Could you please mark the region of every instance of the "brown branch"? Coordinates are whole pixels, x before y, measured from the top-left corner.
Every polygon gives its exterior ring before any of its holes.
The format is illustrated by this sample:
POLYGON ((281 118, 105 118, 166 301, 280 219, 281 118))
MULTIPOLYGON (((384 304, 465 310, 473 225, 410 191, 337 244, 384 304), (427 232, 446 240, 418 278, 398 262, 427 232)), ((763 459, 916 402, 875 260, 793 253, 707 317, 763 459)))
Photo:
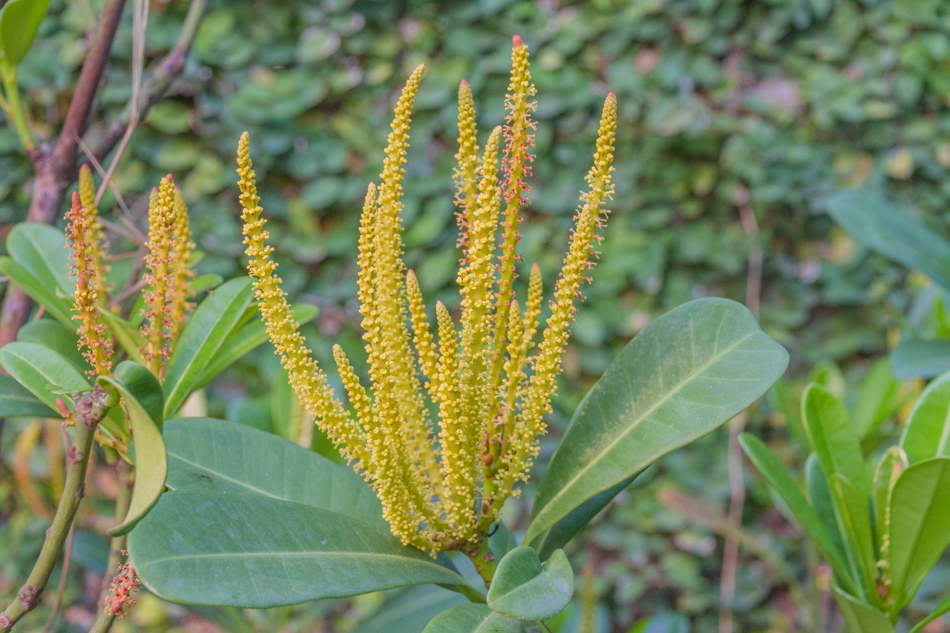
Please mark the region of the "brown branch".
MULTIPOLYGON (((96 94, 99 88, 125 4, 125 0, 111 0, 104 8, 100 17, 95 42, 83 63, 74 93, 59 136, 51 152, 48 146, 31 152, 35 173, 32 199, 26 219, 30 222, 51 223, 62 206, 66 189, 75 180, 78 140, 85 130, 96 94)), ((18 332, 27 319, 32 303, 24 291, 11 283, 6 293, 0 318, 0 347, 15 340, 18 332)))
MULTIPOLYGON (((168 54, 150 74, 141 91, 141 95, 137 104, 137 115, 139 120, 144 120, 150 108, 162 98, 171 84, 180 74, 184 68, 186 57, 190 51, 204 12, 206 0, 191 0, 182 29, 175 44, 168 54)), ((131 102, 116 122, 111 126, 94 154, 101 163, 122 139, 136 112, 131 102)))

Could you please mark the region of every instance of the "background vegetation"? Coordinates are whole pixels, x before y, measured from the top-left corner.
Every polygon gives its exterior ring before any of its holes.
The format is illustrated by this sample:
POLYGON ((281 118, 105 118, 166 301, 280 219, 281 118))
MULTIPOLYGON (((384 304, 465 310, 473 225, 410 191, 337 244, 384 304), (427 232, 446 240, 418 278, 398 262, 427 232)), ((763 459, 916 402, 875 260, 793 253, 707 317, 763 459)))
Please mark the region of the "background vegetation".
MULTIPOLYGON (((649 0, 426 2, 346 1, 274 3, 211 2, 183 76, 137 131, 113 179, 140 227, 144 225, 145 194, 168 171, 181 183, 203 256, 200 273, 239 274, 242 250, 233 157, 240 131, 251 130, 262 195, 289 292, 323 311, 307 332, 320 357, 328 360, 332 341, 359 359, 355 250, 360 195, 380 170, 391 103, 406 74, 419 62, 428 65, 416 109, 406 191, 407 257, 427 295, 456 302, 452 166, 458 82, 465 77, 474 89, 481 128, 501 122, 511 36, 517 32, 531 45, 540 105, 531 221, 525 227, 526 262, 539 261, 549 277, 558 266, 604 93, 613 89, 620 103, 615 200, 599 266, 576 324, 554 420, 554 433, 613 355, 653 317, 693 297, 723 296, 760 305, 762 327, 791 351, 793 375, 803 376, 819 363, 836 362, 853 383, 885 352, 898 327, 917 327, 904 315, 925 314, 928 281, 862 249, 824 213, 823 199, 839 189, 860 186, 877 189, 946 236, 950 177, 950 6, 940 0, 649 0)), ((744 512, 736 592, 725 604, 719 597, 724 534, 738 534, 724 522, 730 495, 728 430, 669 457, 617 501, 571 553, 576 567, 588 567, 587 595, 599 603, 604 630, 627 631, 642 617, 671 614, 649 624, 656 631, 716 631, 723 607, 735 609, 735 631, 789 630, 797 609, 811 608, 787 574, 803 577, 812 554, 770 502, 767 491, 747 467, 750 498, 744 512)), ((56 128, 71 94, 96 2, 55 2, 18 76, 34 122, 56 128)), ((267 346, 235 366, 207 392, 209 414, 272 428, 269 409, 287 396, 271 392, 280 367, 267 346)), ((12 592, 42 538, 42 518, 31 518, 13 480, 15 432, 3 434, 0 489, 0 593, 12 592)), ((30 166, 11 127, 0 128, 0 222, 6 228, 25 217, 30 166)), ((349 630, 373 612, 372 599, 303 609, 288 630, 349 630)), ((118 114, 129 100, 131 37, 127 24, 120 30, 99 110, 118 114)), ((155 2, 149 22, 149 56, 158 59, 173 44, 187 6, 185 2, 155 2)), ((798 449, 786 442, 785 417, 763 402, 745 423, 795 462, 798 449)), ((161 630, 196 617, 142 598, 125 630, 161 630)), ((96 558, 92 539, 73 554, 96 558)), ((42 480, 46 461, 39 457, 31 467, 42 480)), ((265 614, 255 614, 263 630, 272 630, 265 614)), ((101 209, 115 205, 108 193, 101 209)))

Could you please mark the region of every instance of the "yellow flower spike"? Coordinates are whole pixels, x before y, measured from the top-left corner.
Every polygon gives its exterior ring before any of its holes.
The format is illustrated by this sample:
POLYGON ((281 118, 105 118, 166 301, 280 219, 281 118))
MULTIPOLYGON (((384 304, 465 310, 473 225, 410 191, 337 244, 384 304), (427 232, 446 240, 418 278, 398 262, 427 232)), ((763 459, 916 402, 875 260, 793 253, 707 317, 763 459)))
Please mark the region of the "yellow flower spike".
POLYGON ((476 177, 480 164, 478 159, 477 128, 475 120, 475 108, 471 89, 467 81, 463 79, 459 86, 458 97, 458 105, 459 150, 455 157, 457 164, 454 173, 456 189, 456 204, 459 208, 458 221, 460 230, 459 239, 459 246, 463 246, 468 238, 468 233, 478 196, 478 184, 476 177))
POLYGON ((405 279, 405 266, 402 260, 403 247, 401 235, 402 185, 411 111, 424 68, 421 64, 408 79, 396 106, 378 190, 378 207, 375 232, 374 268, 376 317, 372 336, 380 349, 370 358, 374 381, 377 385, 376 400, 381 419, 399 421, 398 435, 405 445, 405 453, 417 464, 406 464, 425 498, 440 492, 442 484, 426 408, 412 355, 406 322, 407 312, 404 289, 405 279))
POLYGON ((509 341, 507 351, 508 358, 505 363, 504 370, 507 380, 505 387, 505 399, 500 408, 504 420, 502 436, 503 441, 512 434, 515 417, 515 408, 516 402, 524 375, 525 358, 524 337, 524 323, 519 303, 513 299, 509 311, 509 323, 508 327, 509 341))
POLYGON ((107 335, 100 314, 100 301, 97 290, 102 272, 94 254, 99 250, 92 241, 96 234, 92 228, 97 219, 89 207, 82 205, 79 193, 73 192, 71 210, 65 216, 68 221, 67 236, 71 241, 72 251, 71 258, 74 262, 71 267, 71 276, 75 284, 73 303, 73 319, 80 322, 78 329, 80 349, 93 368, 92 375, 107 375, 111 372, 113 352, 111 335, 107 335))
POLYGON ((189 280, 194 273, 188 267, 192 249, 196 246, 191 240, 192 236, 187 208, 179 188, 176 186, 174 194, 174 233, 172 245, 170 268, 171 282, 171 299, 168 340, 171 348, 177 342, 185 323, 185 314, 192 306, 188 300, 193 294, 189 285, 189 280))
POLYGON ((439 396, 441 425, 440 440, 442 451, 442 473, 450 493, 448 503, 443 505, 455 539, 463 541, 470 537, 476 521, 475 513, 476 497, 476 468, 477 458, 471 438, 460 418, 458 346, 458 336, 449 311, 440 300, 436 306, 439 335, 440 358, 439 365, 440 392, 439 396))
POLYGON ((575 224, 563 269, 556 285, 552 313, 548 319, 535 364, 535 372, 525 390, 521 414, 512 434, 505 438, 504 451, 501 457, 501 466, 495 478, 497 493, 491 501, 492 507, 484 517, 480 527, 484 527, 497 513, 517 482, 524 481, 538 451, 537 437, 546 430, 542 418, 550 409, 550 402, 556 387, 555 379, 560 370, 560 360, 569 335, 569 325, 576 311, 575 302, 587 269, 592 267, 593 245, 599 238, 596 233, 607 215, 602 203, 610 199, 614 189, 611 180, 616 121, 616 97, 610 92, 603 108, 593 165, 586 179, 589 190, 581 194, 581 204, 575 216, 575 224))
POLYGON ((415 345, 419 359, 422 372, 430 381, 429 393, 434 395, 440 392, 439 381, 440 377, 437 368, 438 358, 426 314, 420 287, 414 272, 411 268, 407 271, 406 282, 406 290, 413 328, 415 345))
POLYGON ((94 268, 101 273, 97 275, 96 286, 98 301, 102 304, 106 303, 109 288, 106 283, 106 275, 111 267, 103 264, 102 249, 104 235, 95 201, 96 191, 91 171, 87 163, 80 166, 79 179, 79 192, 81 204, 88 209, 88 213, 90 217, 89 226, 90 235, 89 240, 94 268))
POLYGON ((169 284, 172 274, 171 264, 173 255, 172 239, 175 223, 175 185, 170 174, 161 181, 157 192, 150 196, 147 253, 145 257, 146 272, 143 278, 146 283, 144 295, 146 306, 146 322, 141 328, 147 344, 142 351, 150 370, 157 376, 161 378, 164 373, 165 361, 170 352, 166 344, 169 334, 168 330, 171 323, 171 308, 168 302, 169 284))
MULTIPOLYGON (((368 336, 375 331, 376 324, 376 309, 375 292, 373 284, 375 280, 374 271, 375 231, 377 224, 377 190, 374 184, 370 182, 366 195, 360 221, 358 249, 358 296, 360 303, 360 312, 364 319, 362 325, 368 336)), ((367 341, 367 354, 373 354, 372 346, 374 342, 365 337, 367 341)))
POLYGON ((519 226, 520 221, 519 210, 525 202, 523 195, 530 190, 524 179, 531 174, 530 162, 534 157, 528 152, 534 143, 534 133, 535 123, 531 117, 537 103, 531 99, 537 91, 531 82, 528 48, 517 34, 513 39, 512 67, 506 102, 507 115, 505 129, 504 196, 506 205, 503 222, 504 232, 501 255, 499 259, 498 284, 496 303, 497 307, 493 340, 494 360, 491 379, 493 388, 501 385, 507 322, 510 302, 514 297, 513 284, 516 277, 517 246, 520 239, 519 226))
POLYGON ((530 272, 528 294, 525 309, 523 331, 524 329, 523 340, 524 352, 525 354, 532 349, 534 338, 537 332, 538 324, 543 296, 543 281, 539 265, 536 261, 532 266, 530 272))
POLYGON ((312 357, 293 315, 279 278, 275 273, 277 265, 271 258, 273 249, 265 243, 268 237, 257 192, 254 173, 249 153, 249 136, 245 131, 240 140, 237 160, 243 215, 246 253, 249 257, 248 268, 250 274, 255 280, 256 296, 260 312, 272 343, 289 375, 291 386, 320 429, 325 432, 346 460, 359 462, 366 442, 365 434, 359 424, 350 417, 329 386, 325 375, 312 357))

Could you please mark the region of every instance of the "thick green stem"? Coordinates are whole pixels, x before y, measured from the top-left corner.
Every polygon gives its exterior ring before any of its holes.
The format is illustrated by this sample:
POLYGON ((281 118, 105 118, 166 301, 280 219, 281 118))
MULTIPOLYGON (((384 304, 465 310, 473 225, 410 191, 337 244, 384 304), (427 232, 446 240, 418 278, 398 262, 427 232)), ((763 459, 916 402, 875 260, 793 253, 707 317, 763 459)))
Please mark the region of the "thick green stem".
POLYGON ((84 493, 84 481, 97 425, 112 405, 106 393, 97 387, 94 391, 79 395, 74 393, 75 410, 73 415, 75 420, 73 443, 68 450, 68 464, 63 493, 51 526, 47 531, 47 535, 38 558, 26 582, 17 593, 17 597, 0 615, 0 633, 8 633, 23 616, 37 606, 61 551, 84 493))
POLYGON ((16 131, 25 150, 30 153, 35 147, 29 129, 20 99, 19 91, 16 82, 16 68, 0 61, 0 68, 6 101, 5 113, 9 118, 12 125, 16 131))
POLYGON ((489 546, 487 537, 480 542, 478 546, 465 552, 466 554, 473 563, 476 570, 485 583, 486 588, 489 588, 497 567, 497 562, 494 555, 489 546))

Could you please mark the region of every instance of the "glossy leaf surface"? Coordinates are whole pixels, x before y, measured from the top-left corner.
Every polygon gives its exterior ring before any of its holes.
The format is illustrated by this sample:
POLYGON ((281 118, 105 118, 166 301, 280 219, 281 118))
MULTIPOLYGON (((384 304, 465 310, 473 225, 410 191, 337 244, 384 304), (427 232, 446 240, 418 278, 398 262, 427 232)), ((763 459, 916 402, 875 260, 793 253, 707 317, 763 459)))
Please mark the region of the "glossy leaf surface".
POLYGON ((462 604, 445 611, 432 619, 422 633, 519 633, 523 630, 520 621, 492 611, 488 606, 481 604, 462 604))
POLYGON ((680 306, 648 325, 616 358, 579 407, 540 484, 526 538, 528 543, 589 499, 625 481, 667 453, 715 429, 759 398, 783 374, 789 358, 785 349, 761 331, 753 315, 742 305, 725 299, 700 299, 680 306))
POLYGON ((822 470, 829 482, 834 473, 842 474, 860 491, 866 493, 869 489, 864 461, 857 434, 845 405, 825 388, 812 383, 806 388, 802 402, 805 430, 822 470))
POLYGON ((145 585, 161 598, 177 602, 255 607, 266 607, 298 603, 314 599, 350 596, 404 586, 432 583, 462 584, 465 580, 418 550, 402 546, 391 534, 351 518, 328 510, 256 494, 192 490, 168 492, 129 537, 132 562, 145 585))
POLYGON ((3 63, 11 67, 17 66, 25 56, 30 47, 49 6, 49 0, 9 0, 0 11, 0 49, 2 53, 3 63))
POLYGON ((164 402, 161 386, 157 379, 147 368, 132 361, 124 361, 116 367, 112 376, 100 376, 97 383, 107 390, 113 390, 119 394, 126 409, 133 433, 135 453, 135 481, 129 510, 124 520, 108 532, 114 536, 128 533, 150 510, 164 491, 167 468, 166 453, 161 431, 163 419, 162 413, 164 402))
POLYGON ((0 375, 0 418, 25 417, 59 417, 58 413, 51 411, 49 407, 11 377, 0 375))
POLYGON ((937 456, 950 456, 950 373, 945 373, 929 384, 919 397, 908 418, 901 444, 906 453, 909 463, 913 464, 937 456))
POLYGON ((896 378, 900 379, 917 378, 933 378, 950 370, 950 341, 942 340, 925 341, 912 339, 900 342, 891 353, 890 358, 893 372, 896 378))
POLYGON ((894 633, 895 629, 886 614, 842 591, 838 587, 834 587, 834 593, 837 604, 844 618, 850 633, 894 633))
POLYGON ((208 418, 181 418, 165 423, 164 433, 169 465, 167 485, 174 490, 213 493, 243 492, 280 499, 336 512, 388 532, 389 528, 382 516, 381 504, 375 494, 352 469, 345 465, 332 462, 290 441, 239 423, 208 418))
POLYGON ((498 613, 521 619, 534 620, 554 617, 564 609, 571 600, 574 590, 574 576, 566 556, 561 550, 555 551, 543 565, 532 547, 522 546, 510 551, 499 563, 487 595, 488 606, 498 613))

